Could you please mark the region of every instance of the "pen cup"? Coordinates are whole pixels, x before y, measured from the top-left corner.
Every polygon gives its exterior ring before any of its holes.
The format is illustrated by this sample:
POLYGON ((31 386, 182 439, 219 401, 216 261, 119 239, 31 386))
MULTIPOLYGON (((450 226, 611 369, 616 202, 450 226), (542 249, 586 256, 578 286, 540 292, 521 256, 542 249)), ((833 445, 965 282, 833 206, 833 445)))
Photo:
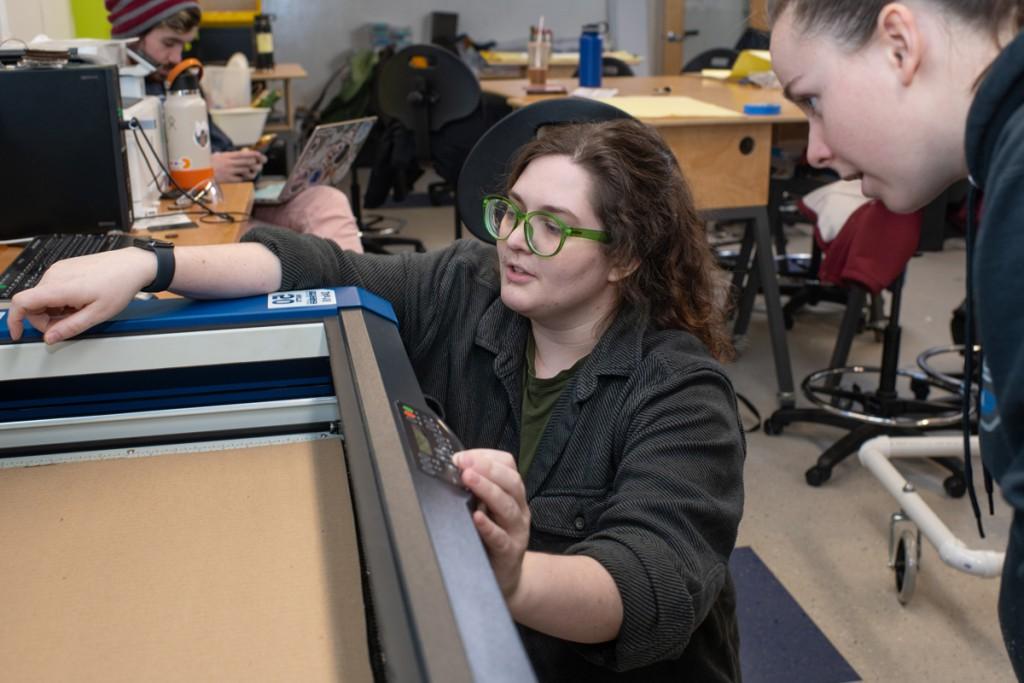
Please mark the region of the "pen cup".
POLYGON ((544 85, 546 81, 551 52, 551 43, 548 41, 529 41, 528 46, 527 77, 531 85, 544 85))

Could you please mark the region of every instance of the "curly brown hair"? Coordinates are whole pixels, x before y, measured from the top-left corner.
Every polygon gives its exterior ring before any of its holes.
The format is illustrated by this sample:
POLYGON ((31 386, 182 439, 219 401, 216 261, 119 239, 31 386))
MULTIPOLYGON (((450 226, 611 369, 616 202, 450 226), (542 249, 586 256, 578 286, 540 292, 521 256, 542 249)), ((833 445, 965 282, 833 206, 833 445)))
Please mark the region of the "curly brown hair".
POLYGON ((545 127, 536 138, 522 147, 511 163, 506 187, 511 188, 530 162, 541 156, 563 155, 587 171, 592 180, 590 202, 611 240, 605 244, 611 264, 622 267, 636 266, 632 273, 618 283, 619 307, 649 306, 654 325, 661 329, 682 329, 694 334, 717 360, 729 360, 734 352, 726 324, 727 315, 722 276, 707 240, 705 227, 696 210, 692 193, 672 152, 656 130, 632 118, 595 123, 554 125, 545 127))

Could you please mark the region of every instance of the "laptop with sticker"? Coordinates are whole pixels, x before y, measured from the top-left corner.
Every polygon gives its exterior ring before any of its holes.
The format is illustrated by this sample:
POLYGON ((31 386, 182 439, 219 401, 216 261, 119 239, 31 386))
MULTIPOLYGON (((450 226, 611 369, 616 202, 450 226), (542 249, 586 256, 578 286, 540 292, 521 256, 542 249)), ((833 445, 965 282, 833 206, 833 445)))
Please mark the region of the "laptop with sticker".
POLYGON ((319 185, 337 186, 348 172, 374 124, 377 117, 367 117, 317 126, 310 136, 298 160, 287 178, 275 177, 264 177, 255 184, 254 203, 258 205, 274 205, 283 204, 307 188, 319 185))

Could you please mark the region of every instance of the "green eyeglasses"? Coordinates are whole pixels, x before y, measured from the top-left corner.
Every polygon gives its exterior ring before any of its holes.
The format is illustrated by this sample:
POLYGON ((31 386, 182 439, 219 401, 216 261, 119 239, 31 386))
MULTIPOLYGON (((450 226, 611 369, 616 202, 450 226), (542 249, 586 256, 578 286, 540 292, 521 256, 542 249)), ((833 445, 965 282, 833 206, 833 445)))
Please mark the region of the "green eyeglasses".
POLYGON ((523 212, 508 198, 498 195, 487 195, 483 201, 485 227, 496 240, 506 241, 521 223, 524 227, 526 243, 531 252, 540 257, 551 257, 558 253, 563 247, 568 237, 579 237, 605 243, 610 241, 610 236, 604 231, 570 226, 553 214, 543 211, 523 212))

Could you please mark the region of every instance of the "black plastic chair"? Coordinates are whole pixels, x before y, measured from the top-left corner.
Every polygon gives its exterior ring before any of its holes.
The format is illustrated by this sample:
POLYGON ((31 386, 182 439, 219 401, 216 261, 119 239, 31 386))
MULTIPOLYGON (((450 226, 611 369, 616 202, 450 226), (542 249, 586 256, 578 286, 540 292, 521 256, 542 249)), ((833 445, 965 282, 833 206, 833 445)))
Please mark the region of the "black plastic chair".
POLYGON ((597 100, 569 97, 542 101, 514 111, 489 129, 477 142, 466 159, 459 176, 456 198, 461 215, 471 234, 484 241, 494 244, 494 240, 483 224, 482 198, 488 194, 504 192, 508 165, 520 147, 534 138, 540 128, 547 125, 597 122, 632 117, 620 109, 597 100))
MULTIPOLYGON (((424 45, 413 45, 398 52, 381 67, 376 98, 381 113, 398 121, 414 133, 417 158, 423 162, 436 164, 431 151, 431 140, 444 126, 468 117, 479 109, 481 97, 481 89, 476 77, 466 64, 452 53, 436 46, 424 45)), ((455 237, 461 237, 461 223, 456 199, 455 224, 455 237)), ((458 175, 457 170, 442 176, 448 185, 454 186, 458 175)), ((431 188, 431 193, 441 193, 439 188, 431 188)))
POLYGON ((750 49, 763 50, 769 49, 770 45, 770 32, 748 27, 744 30, 734 47, 737 51, 750 49))
POLYGON ((699 72, 706 68, 725 69, 730 69, 735 62, 738 56, 738 51, 730 48, 712 48, 699 54, 687 62, 682 69, 682 73, 699 72))
MULTIPOLYGON (((602 56, 602 76, 607 77, 631 77, 635 75, 630 65, 618 58, 607 56, 602 56)), ((572 74, 572 78, 578 78, 579 72, 578 67, 572 74)))

